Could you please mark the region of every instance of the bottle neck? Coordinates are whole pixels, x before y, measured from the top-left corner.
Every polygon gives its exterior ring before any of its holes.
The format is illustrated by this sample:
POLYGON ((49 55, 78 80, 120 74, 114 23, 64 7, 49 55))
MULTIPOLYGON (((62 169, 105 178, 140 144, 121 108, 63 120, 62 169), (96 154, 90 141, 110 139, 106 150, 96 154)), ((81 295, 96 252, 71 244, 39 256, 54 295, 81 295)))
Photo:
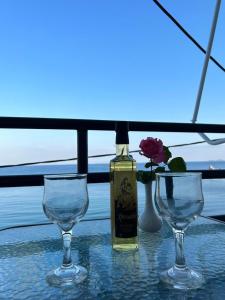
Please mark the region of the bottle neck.
POLYGON ((129 144, 116 144, 116 156, 128 156, 129 154, 129 144))

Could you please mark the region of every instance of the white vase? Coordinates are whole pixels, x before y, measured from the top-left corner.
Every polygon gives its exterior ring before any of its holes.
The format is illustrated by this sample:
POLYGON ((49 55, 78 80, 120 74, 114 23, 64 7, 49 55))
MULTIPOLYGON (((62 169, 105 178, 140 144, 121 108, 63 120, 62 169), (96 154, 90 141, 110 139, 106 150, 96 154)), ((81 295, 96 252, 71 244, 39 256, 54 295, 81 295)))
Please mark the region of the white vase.
POLYGON ((155 210, 154 203, 153 205, 152 190, 152 181, 151 181, 146 184, 145 185, 145 193, 146 199, 144 211, 140 216, 138 220, 139 224, 139 228, 144 231, 149 232, 155 232, 159 231, 162 225, 162 221, 161 219, 155 210))

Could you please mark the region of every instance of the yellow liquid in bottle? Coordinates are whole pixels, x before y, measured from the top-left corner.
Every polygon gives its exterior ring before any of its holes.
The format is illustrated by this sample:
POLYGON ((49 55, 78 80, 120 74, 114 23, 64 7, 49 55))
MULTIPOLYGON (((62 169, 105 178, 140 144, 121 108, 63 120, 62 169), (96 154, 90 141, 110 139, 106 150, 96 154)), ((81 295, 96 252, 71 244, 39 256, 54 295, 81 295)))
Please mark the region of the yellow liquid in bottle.
POLYGON ((112 242, 113 249, 118 250, 133 250, 138 248, 137 225, 137 195, 136 172, 136 163, 131 156, 127 155, 120 155, 111 160, 110 165, 110 181, 111 203, 111 220, 112 242))

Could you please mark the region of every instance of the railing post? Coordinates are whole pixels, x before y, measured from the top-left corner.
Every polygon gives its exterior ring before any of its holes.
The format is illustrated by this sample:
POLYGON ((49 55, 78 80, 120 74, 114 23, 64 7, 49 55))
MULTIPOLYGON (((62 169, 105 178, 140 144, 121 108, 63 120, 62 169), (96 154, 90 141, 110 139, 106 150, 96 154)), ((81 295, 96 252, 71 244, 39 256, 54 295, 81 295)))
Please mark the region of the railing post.
POLYGON ((77 159, 78 157, 77 164, 77 172, 80 173, 88 173, 88 131, 85 129, 78 129, 77 132, 77 159))

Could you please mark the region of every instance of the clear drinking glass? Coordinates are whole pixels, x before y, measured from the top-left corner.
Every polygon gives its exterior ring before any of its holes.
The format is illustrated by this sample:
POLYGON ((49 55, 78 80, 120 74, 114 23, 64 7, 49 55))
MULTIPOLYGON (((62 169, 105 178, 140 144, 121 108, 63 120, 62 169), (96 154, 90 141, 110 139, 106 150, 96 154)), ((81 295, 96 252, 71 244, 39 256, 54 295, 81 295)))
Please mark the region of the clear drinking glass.
POLYGON ((59 175, 48 175, 44 176, 44 186, 43 209, 46 215, 52 222, 57 223, 62 232, 64 253, 62 265, 48 274, 46 279, 49 284, 56 286, 70 285, 75 283, 79 283, 87 277, 87 271, 84 267, 73 264, 71 257, 71 250, 72 228, 85 214, 87 210, 89 201, 88 199, 87 182, 87 176, 84 174, 63 174, 59 175))
POLYGON ((161 273, 160 279, 164 282, 178 289, 195 289, 200 287, 204 282, 202 275, 192 270, 186 266, 183 248, 184 238, 184 231, 188 226, 190 222, 191 222, 199 216, 203 208, 204 202, 202 190, 202 184, 201 173, 190 173, 164 173, 156 174, 155 204, 156 208, 163 219, 165 219, 172 228, 174 234, 176 255, 175 264, 172 268, 161 273))

